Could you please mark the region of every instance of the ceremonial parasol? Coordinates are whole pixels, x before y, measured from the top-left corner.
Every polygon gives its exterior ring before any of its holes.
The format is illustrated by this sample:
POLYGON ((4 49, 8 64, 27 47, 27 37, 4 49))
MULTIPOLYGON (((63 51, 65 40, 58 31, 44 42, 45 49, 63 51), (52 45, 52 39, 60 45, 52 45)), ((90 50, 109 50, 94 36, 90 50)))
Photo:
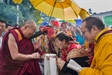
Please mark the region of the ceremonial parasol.
POLYGON ((53 17, 65 20, 77 19, 79 14, 81 10, 81 9, 74 0, 30 0, 30 1, 34 7, 36 9, 51 17, 53 17))

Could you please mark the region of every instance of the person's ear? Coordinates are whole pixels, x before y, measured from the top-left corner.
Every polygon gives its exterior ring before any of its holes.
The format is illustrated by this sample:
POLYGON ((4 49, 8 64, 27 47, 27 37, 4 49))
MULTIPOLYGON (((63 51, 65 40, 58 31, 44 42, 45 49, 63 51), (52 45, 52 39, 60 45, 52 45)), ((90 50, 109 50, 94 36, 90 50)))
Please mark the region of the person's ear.
POLYGON ((26 29, 29 27, 26 25, 25 28, 26 29))
POLYGON ((96 34, 97 32, 98 34, 99 29, 94 25, 91 30, 92 32, 96 34))

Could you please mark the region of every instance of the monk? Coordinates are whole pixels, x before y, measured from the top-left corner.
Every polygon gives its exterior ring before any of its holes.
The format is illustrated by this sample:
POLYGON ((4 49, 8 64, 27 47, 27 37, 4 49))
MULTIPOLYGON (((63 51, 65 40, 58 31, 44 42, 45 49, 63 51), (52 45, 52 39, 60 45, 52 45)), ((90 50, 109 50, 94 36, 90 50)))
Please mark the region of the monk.
POLYGON ((2 41, 3 46, 2 44, 2 49, 0 51, 0 75, 41 75, 40 67, 39 66, 38 61, 40 57, 40 55, 35 49, 33 46, 33 44, 31 42, 30 37, 34 34, 35 34, 37 26, 35 22, 32 20, 28 20, 28 22, 27 20, 21 28, 14 28, 12 29, 4 35, 3 42, 2 41))
POLYGON ((81 27, 82 32, 86 40, 90 43, 95 43, 94 49, 93 52, 94 50, 94 55, 92 61, 91 66, 87 68, 82 67, 74 61, 71 60, 67 66, 67 67, 72 69, 78 72, 79 74, 80 75, 111 75, 112 73, 112 29, 110 28, 105 28, 105 26, 100 18, 96 17, 89 17, 84 20, 83 21, 81 27))

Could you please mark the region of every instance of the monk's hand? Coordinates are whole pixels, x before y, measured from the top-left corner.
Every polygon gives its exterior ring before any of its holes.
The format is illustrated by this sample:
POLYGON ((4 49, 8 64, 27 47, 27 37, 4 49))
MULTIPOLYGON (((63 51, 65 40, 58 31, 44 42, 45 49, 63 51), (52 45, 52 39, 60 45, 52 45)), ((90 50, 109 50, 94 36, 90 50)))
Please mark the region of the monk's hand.
POLYGON ((34 50, 35 50, 39 48, 40 48, 41 44, 40 45, 39 41, 37 41, 33 43, 34 50))
POLYGON ((36 52, 31 55, 32 57, 32 59, 40 59, 41 56, 40 55, 38 52, 36 52))

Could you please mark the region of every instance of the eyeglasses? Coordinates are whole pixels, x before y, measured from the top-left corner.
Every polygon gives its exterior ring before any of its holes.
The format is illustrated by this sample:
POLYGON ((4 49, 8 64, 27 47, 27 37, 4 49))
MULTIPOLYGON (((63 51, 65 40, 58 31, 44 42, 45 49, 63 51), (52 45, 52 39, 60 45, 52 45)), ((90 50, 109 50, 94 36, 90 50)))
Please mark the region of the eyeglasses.
POLYGON ((33 28, 29 26, 26 26, 30 28, 28 29, 31 29, 34 34, 36 33, 36 29, 33 28))
POLYGON ((85 35, 85 34, 88 30, 84 31, 82 31, 82 34, 85 35))

